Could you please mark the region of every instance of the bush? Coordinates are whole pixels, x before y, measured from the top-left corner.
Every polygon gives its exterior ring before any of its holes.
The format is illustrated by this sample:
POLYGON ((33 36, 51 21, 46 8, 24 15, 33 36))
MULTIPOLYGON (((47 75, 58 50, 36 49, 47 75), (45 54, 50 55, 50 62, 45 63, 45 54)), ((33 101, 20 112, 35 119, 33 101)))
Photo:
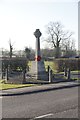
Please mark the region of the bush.
POLYGON ((61 59, 56 59, 53 61, 55 65, 55 68, 53 68, 57 70, 57 72, 61 72, 64 71, 65 66, 66 68, 70 68, 70 70, 80 70, 80 59, 76 58, 70 58, 72 59, 68 58, 59 58, 61 59))
POLYGON ((4 72, 6 68, 9 67, 11 68, 9 69, 16 71, 20 71, 24 69, 26 69, 26 68, 28 65, 28 61, 24 58, 14 58, 10 59, 3 59, 2 63, 3 65, 3 70, 4 72))

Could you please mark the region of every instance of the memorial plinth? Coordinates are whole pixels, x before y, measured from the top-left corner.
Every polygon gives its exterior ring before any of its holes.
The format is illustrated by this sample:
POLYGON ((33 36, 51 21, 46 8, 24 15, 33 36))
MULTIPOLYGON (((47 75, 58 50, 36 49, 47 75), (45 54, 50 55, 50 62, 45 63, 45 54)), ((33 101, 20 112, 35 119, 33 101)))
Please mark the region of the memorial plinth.
POLYGON ((37 30, 34 32, 34 34, 36 38, 36 47, 35 51, 36 49, 35 54, 35 61, 32 61, 32 63, 31 68, 29 73, 34 79, 39 80, 48 80, 48 75, 45 69, 44 63, 45 62, 41 60, 40 46, 40 38, 42 34, 39 29, 35 29, 37 30))

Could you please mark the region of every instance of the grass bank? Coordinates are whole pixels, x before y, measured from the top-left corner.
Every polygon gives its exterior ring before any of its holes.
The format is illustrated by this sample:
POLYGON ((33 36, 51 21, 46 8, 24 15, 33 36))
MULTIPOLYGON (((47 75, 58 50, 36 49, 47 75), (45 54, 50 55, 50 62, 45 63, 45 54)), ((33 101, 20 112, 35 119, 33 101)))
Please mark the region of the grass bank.
POLYGON ((3 83, 4 80, 0 80, 0 90, 3 90, 16 88, 29 87, 34 86, 34 84, 11 84, 3 83))

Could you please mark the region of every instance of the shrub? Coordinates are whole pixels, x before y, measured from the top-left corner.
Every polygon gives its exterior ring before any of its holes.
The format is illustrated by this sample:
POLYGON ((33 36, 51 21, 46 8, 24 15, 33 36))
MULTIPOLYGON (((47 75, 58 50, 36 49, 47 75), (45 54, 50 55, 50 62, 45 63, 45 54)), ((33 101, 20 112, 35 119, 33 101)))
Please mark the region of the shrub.
POLYGON ((11 59, 3 59, 2 63, 3 65, 3 70, 4 72, 6 68, 9 67, 10 67, 11 70, 20 71, 24 69, 26 69, 26 68, 28 65, 28 61, 24 58, 13 58, 11 59))
POLYGON ((65 66, 66 68, 70 68, 70 70, 80 70, 80 59, 78 58, 70 58, 72 59, 68 58, 59 58, 61 59, 56 59, 53 61, 55 65, 55 69, 59 72, 65 71, 64 70, 65 66))

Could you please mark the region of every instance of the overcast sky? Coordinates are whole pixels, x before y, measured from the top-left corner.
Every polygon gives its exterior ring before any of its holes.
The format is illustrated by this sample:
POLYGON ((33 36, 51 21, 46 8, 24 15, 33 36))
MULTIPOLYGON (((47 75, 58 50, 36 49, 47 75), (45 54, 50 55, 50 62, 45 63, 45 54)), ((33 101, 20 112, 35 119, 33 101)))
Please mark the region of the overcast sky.
MULTIPOLYGON (((47 25, 50 21, 57 22, 55 21, 60 21, 67 31, 68 30, 74 32, 74 36, 73 36, 75 40, 75 45, 77 49, 78 47, 78 0, 64 0, 60 1, 56 0, 57 1, 51 0, 52 1, 48 0, 0 0, 0 48, 1 48, 9 49, 9 40, 10 38, 13 45, 14 49, 22 50, 26 46, 30 47, 35 48, 35 37, 33 34, 34 30, 35 31, 38 27, 42 33, 42 38, 44 37, 45 39, 46 35, 45 32, 46 30, 45 25, 47 25)), ((41 47, 45 47, 44 41, 43 43, 41 39, 41 47)))
POLYGON ((80 51, 80 3, 79 1, 78 8, 78 48, 80 51))

